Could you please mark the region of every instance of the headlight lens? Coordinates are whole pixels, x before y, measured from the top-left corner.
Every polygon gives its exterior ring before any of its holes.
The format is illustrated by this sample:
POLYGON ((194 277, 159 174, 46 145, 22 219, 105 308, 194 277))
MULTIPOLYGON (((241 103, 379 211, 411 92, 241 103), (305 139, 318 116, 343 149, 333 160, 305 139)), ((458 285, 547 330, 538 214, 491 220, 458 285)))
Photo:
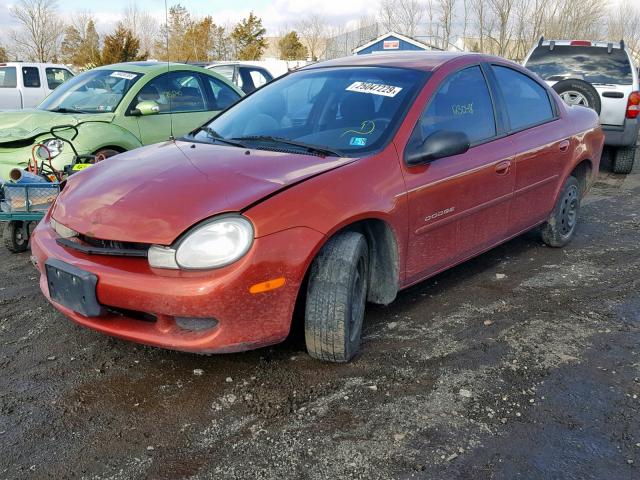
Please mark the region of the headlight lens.
POLYGON ((48 139, 39 143, 47 148, 39 147, 36 151, 38 157, 43 160, 47 160, 49 157, 54 158, 58 156, 62 151, 64 146, 64 142, 58 139, 48 139))
POLYGON ((149 251, 149 262, 152 267, 159 268, 205 269, 219 268, 235 262, 247 253, 253 243, 253 226, 249 220, 239 215, 225 215, 199 225, 190 231, 179 243, 175 251, 175 264, 172 265, 174 250, 157 246, 152 246, 149 251))

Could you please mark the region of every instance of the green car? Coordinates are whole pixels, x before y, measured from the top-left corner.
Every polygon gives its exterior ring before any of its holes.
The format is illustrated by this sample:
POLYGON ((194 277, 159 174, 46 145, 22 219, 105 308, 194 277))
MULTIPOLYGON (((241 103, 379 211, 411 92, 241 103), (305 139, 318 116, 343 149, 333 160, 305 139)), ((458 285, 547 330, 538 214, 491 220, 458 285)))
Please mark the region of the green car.
MULTIPOLYGON (((219 74, 194 66, 153 62, 134 62, 106 66, 87 71, 66 82, 49 95, 36 109, 0 112, 0 179, 8 179, 10 170, 17 167, 25 168, 34 154, 39 164, 50 156, 54 168, 61 169, 72 163, 73 151, 68 145, 49 134, 51 127, 71 124, 77 126, 78 136, 72 141, 79 154, 110 156, 145 145, 167 140, 172 133, 176 138, 195 129, 238 100, 244 93, 219 74), (43 144, 46 148, 33 148, 43 144)), ((70 138, 74 132, 56 131, 61 137, 70 138)))

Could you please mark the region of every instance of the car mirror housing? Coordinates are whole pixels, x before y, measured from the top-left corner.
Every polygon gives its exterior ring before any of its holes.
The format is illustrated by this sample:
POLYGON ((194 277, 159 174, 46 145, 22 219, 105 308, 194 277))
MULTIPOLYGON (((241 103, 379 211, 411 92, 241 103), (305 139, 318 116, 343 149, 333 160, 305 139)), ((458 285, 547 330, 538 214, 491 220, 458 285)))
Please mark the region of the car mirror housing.
POLYGON ((415 166, 425 164, 437 159, 462 154, 468 151, 470 147, 470 141, 468 137, 464 132, 458 131, 443 131, 434 132, 430 135, 419 145, 406 154, 405 159, 408 166, 415 166))
POLYGON ((160 112, 160 107, 156 102, 152 101, 144 101, 137 104, 135 108, 132 111, 132 115, 137 116, 145 116, 157 114, 160 112))

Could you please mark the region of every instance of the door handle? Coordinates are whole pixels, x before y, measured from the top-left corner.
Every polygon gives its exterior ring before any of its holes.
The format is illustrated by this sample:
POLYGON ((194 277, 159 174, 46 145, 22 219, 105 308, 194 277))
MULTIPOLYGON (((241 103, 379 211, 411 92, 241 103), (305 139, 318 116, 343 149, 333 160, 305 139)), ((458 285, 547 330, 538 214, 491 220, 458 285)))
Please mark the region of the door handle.
POLYGON ((562 153, 566 153, 568 151, 570 144, 569 140, 565 140, 559 143, 559 149, 562 153))
POLYGON ((500 175, 506 175, 510 170, 511 165, 511 161, 507 160, 508 161, 503 161, 499 163, 495 166, 495 171, 500 175))

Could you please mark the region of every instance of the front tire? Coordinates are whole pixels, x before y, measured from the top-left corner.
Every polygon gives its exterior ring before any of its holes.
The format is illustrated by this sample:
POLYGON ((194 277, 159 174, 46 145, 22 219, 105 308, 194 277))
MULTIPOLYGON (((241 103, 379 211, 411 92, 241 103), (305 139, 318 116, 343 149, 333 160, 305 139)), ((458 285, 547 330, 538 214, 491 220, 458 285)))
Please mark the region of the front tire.
POLYGON ((335 236, 326 243, 314 261, 310 270, 305 311, 305 337, 308 354, 317 359, 332 362, 349 362, 359 351, 367 295, 369 286, 369 250, 366 239, 361 233, 349 231, 335 236))
POLYGON ((616 150, 612 165, 612 172, 619 174, 629 174, 633 169, 634 162, 636 153, 636 145, 628 147, 621 147, 616 150))
POLYGON ((558 248, 567 245, 573 238, 575 234, 580 207, 581 193, 579 183, 575 176, 570 176, 565 183, 561 192, 557 203, 551 215, 547 221, 542 227, 542 240, 549 246, 558 248))

